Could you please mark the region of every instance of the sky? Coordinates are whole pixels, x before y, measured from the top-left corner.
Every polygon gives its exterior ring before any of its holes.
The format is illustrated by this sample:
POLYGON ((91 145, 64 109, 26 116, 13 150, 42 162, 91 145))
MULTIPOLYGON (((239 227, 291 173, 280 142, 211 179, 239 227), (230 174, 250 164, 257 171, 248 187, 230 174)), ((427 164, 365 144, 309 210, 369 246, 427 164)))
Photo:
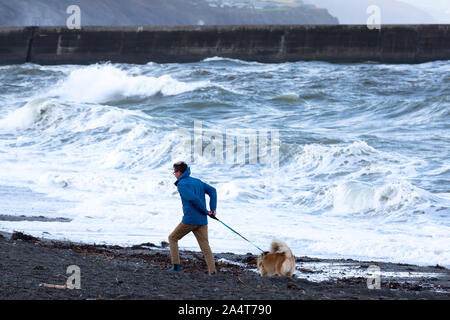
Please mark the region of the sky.
POLYGON ((401 1, 415 6, 426 11, 430 14, 440 23, 445 23, 450 24, 450 0, 399 0, 401 1))
POLYGON ((377 6, 380 10, 381 24, 414 24, 433 23, 450 24, 450 0, 302 0, 306 3, 314 4, 318 7, 326 8, 334 16, 336 16, 341 24, 366 24, 368 17, 366 10, 372 6, 377 6))

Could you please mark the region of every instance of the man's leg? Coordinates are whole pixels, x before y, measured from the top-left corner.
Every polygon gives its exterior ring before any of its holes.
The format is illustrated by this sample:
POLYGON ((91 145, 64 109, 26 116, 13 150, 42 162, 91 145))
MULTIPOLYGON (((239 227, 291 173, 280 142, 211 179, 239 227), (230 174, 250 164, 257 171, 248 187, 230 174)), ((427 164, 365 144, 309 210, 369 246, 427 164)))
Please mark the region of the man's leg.
POLYGON ((211 274, 215 272, 216 272, 214 258, 213 254, 209 245, 208 236, 208 230, 207 225, 201 225, 203 226, 198 226, 198 228, 194 230, 193 231, 194 234, 205 257, 206 262, 208 267, 208 273, 211 274))
POLYGON ((186 234, 190 232, 198 226, 188 225, 189 224, 180 223, 169 236, 168 238, 170 247, 171 258, 172 264, 180 264, 179 250, 178 247, 178 240, 179 240, 185 236, 186 234))

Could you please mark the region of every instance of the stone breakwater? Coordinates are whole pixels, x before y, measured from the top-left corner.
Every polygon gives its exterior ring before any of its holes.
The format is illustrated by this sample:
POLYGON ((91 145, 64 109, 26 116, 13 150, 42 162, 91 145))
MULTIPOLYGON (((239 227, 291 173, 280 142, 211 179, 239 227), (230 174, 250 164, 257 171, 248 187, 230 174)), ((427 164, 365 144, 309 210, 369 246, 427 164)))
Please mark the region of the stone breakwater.
POLYGON ((214 56, 271 63, 294 61, 364 62, 371 61, 390 63, 420 63, 429 61, 450 59, 450 25, 382 25, 380 30, 375 29, 371 30, 365 25, 236 25, 232 26, 155 26, 83 27, 79 30, 70 30, 65 27, 0 27, 0 64, 18 64, 28 62, 42 64, 89 64, 106 61, 117 63, 145 63, 149 62, 166 63, 174 62, 178 63, 199 61, 214 56))

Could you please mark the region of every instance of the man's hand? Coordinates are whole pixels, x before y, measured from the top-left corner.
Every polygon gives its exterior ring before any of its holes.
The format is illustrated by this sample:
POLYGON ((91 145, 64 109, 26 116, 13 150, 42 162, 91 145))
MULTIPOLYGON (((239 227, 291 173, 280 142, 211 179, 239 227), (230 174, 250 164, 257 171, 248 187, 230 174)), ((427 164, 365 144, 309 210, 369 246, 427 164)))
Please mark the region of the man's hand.
POLYGON ((210 212, 209 210, 209 215, 215 217, 216 215, 216 211, 215 210, 213 211, 212 209, 210 212))

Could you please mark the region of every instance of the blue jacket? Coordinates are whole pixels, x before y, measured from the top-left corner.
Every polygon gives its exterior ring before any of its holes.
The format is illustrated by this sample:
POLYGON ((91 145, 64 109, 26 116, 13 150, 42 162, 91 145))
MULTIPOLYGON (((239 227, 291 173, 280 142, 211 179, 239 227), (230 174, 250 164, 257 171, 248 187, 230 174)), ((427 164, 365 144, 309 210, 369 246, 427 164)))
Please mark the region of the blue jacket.
POLYGON ((209 213, 206 207, 205 194, 208 194, 210 198, 210 209, 214 211, 216 210, 217 200, 217 196, 216 189, 196 178, 190 177, 190 168, 188 167, 186 171, 179 177, 175 183, 179 192, 181 199, 184 213, 182 223, 192 225, 204 225, 208 224, 207 217, 209 213))

